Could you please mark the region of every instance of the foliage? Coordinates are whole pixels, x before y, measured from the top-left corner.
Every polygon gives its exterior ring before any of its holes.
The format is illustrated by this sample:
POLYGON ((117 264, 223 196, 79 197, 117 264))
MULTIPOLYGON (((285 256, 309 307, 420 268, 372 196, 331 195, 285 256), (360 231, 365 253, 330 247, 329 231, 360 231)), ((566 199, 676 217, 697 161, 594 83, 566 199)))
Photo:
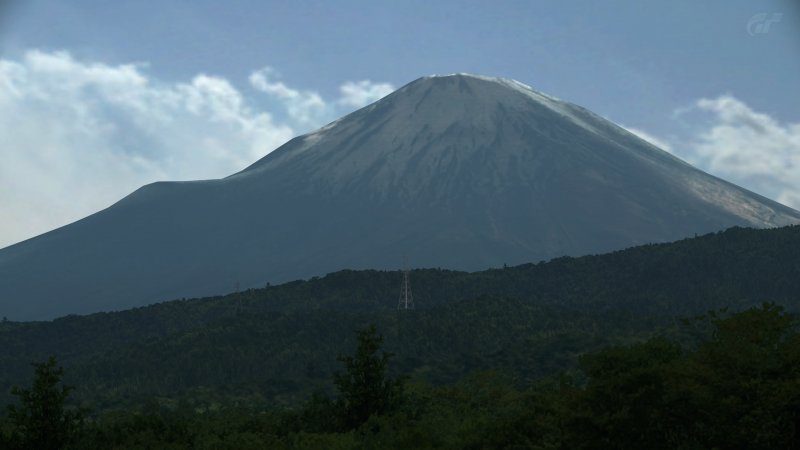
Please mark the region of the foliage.
MULTIPOLYGON (((228 407, 201 411, 183 403, 170 408, 155 403, 138 409, 104 413, 85 425, 83 432, 71 448, 305 449, 310 448, 355 449, 407 448, 448 449, 530 448, 535 449, 735 449, 799 449, 800 445, 800 335, 796 317, 771 303, 733 314, 711 314, 701 318, 711 332, 698 342, 687 346, 661 336, 628 345, 612 345, 581 357, 578 372, 566 373, 521 385, 517 379, 498 371, 477 371, 452 384, 433 386, 424 382, 409 382, 404 390, 403 401, 368 418, 352 429, 325 429, 320 422, 335 416, 348 417, 348 404, 319 394, 299 409, 259 409, 228 407)), ((359 344, 354 356, 342 358, 345 364, 343 396, 355 399, 387 398, 398 393, 387 387, 397 382, 387 377, 387 359, 375 330, 367 327, 357 334, 359 344)))
POLYGON ((11 393, 19 398, 19 405, 8 405, 9 446, 13 448, 40 450, 60 449, 76 439, 83 419, 84 411, 66 408, 66 403, 72 388, 61 383, 64 369, 58 366, 55 358, 51 356, 45 363, 34 363, 35 375, 30 389, 14 387, 11 393))
POLYGON ((372 416, 385 414, 391 412, 397 408, 402 400, 403 379, 392 379, 387 376, 387 367, 391 354, 381 350, 383 337, 377 334, 376 327, 372 325, 357 332, 358 347, 354 356, 340 356, 336 359, 345 366, 345 371, 335 373, 333 379, 340 396, 336 406, 340 414, 340 420, 345 430, 354 429, 364 423, 372 416))
POLYGON ((800 448, 800 335, 797 331, 795 318, 771 303, 725 318, 712 317, 713 337, 689 353, 674 343, 656 339, 627 347, 610 348, 582 359, 581 367, 589 379, 586 387, 571 392, 567 420, 567 446, 571 448, 714 448, 783 449, 800 448))

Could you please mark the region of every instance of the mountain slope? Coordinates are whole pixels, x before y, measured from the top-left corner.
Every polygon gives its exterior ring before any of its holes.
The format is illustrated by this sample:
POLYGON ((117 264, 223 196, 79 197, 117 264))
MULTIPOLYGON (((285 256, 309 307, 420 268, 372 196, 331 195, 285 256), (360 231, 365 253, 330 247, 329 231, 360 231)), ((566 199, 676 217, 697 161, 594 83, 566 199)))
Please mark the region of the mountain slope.
POLYGON ((49 318, 59 315, 126 308, 167 299, 230 292, 237 285, 249 287, 316 275, 344 268, 393 268, 406 253, 416 266, 473 270, 547 259, 558 256, 598 253, 650 242, 662 242, 734 226, 774 227, 800 222, 798 212, 699 171, 583 108, 549 97, 514 81, 465 75, 420 78, 383 99, 310 134, 293 139, 244 171, 220 180, 147 185, 106 210, 37 238, 0 250, 0 314, 16 319, 49 318))

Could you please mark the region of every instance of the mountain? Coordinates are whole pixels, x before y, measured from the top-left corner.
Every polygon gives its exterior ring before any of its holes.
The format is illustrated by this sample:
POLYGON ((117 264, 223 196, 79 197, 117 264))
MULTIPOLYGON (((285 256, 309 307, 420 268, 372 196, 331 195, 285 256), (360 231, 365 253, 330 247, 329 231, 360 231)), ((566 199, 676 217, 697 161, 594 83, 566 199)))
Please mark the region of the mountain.
POLYGON ((737 228, 672 243, 641 246, 603 255, 556 259, 549 262, 469 273, 434 269, 412 270, 410 277, 417 310, 396 311, 402 275, 396 271, 341 271, 318 278, 245 291, 221 297, 166 302, 120 312, 66 317, 46 322, 0 322, 0 405, 11 401, 10 386, 27 383, 31 363, 54 355, 66 366, 69 384, 79 387, 75 394, 97 409, 118 408, 152 398, 234 401, 244 398, 269 403, 295 403, 317 388, 330 387, 330 374, 340 368, 335 356, 352 351, 354 330, 371 322, 385 335, 387 349, 397 355, 392 365, 399 373, 419 377, 435 383, 449 383, 475 370, 503 370, 520 380, 531 380, 574 367, 578 355, 601 347, 671 333, 682 339, 693 337, 676 319, 726 307, 734 311, 772 300, 798 313, 800 304, 800 226, 763 230, 737 228))
POLYGON ((734 226, 773 227, 800 222, 800 213, 696 169, 587 110, 536 91, 516 81, 461 74, 420 78, 374 103, 309 134, 297 137, 241 172, 220 180, 156 183, 145 186, 105 210, 74 223, 0 251, 0 314, 13 319, 44 319, 66 314, 122 309, 174 298, 209 295, 327 273, 342 268, 394 268, 407 254, 415 266, 473 270, 572 255, 594 254, 651 242, 662 242, 734 226))

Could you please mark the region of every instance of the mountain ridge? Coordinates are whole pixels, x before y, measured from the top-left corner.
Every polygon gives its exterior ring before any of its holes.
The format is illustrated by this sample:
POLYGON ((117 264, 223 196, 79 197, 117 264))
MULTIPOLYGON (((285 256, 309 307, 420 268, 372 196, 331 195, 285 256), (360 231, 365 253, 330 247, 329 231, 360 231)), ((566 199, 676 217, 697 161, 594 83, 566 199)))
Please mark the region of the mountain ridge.
POLYGON ((304 398, 337 367, 335 356, 347 350, 354 329, 375 322, 387 337, 388 350, 396 353, 403 373, 420 375, 432 382, 452 381, 472 370, 506 368, 527 379, 571 367, 578 354, 623 338, 645 339, 684 318, 723 308, 735 311, 771 300, 793 312, 800 311, 800 264, 800 226, 766 230, 736 228, 675 242, 636 247, 603 255, 559 258, 548 262, 469 273, 432 269, 412 270, 411 283, 417 310, 396 311, 402 276, 399 271, 342 271, 307 280, 237 292, 225 296, 171 301, 118 312, 63 317, 47 322, 0 322, 0 394, 0 400, 9 400, 8 387, 28 379, 31 360, 41 360, 55 354, 71 374, 70 384, 81 384, 80 398, 95 400, 112 409, 153 396, 168 397, 216 392, 221 397, 234 392, 260 393, 275 401, 304 398))

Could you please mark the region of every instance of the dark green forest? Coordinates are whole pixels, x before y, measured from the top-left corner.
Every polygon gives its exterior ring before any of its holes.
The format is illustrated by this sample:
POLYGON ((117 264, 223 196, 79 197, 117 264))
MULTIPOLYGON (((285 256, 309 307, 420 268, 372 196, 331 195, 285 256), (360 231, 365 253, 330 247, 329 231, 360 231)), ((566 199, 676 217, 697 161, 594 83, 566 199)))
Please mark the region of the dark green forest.
POLYGON ((0 422, 0 444, 9 449, 184 448, 207 449, 317 448, 334 449, 432 448, 455 449, 516 448, 552 449, 800 449, 800 335, 797 318, 771 303, 730 315, 711 315, 697 319, 708 331, 705 337, 690 347, 660 336, 626 346, 612 346, 580 356, 576 372, 547 377, 521 385, 500 371, 475 372, 453 384, 438 386, 388 374, 393 355, 382 350, 383 339, 372 325, 357 331, 353 354, 337 357, 342 367, 331 376, 337 392, 332 397, 318 392, 296 408, 264 409, 231 406, 201 411, 185 403, 169 408, 155 402, 142 407, 90 416, 86 410, 65 405, 72 388, 61 384, 62 370, 53 359, 36 365, 32 388, 15 388, 14 393, 20 399, 0 422))
MULTIPOLYGON (((799 374, 794 316, 800 303, 800 226, 769 230, 733 229, 667 244, 645 245, 604 255, 568 258, 472 273, 420 268, 410 273, 417 310, 396 311, 401 275, 392 271, 341 271, 326 276, 204 299, 182 299, 126 311, 66 317, 47 322, 0 322, 0 402, 21 405, 11 387, 31 385, 32 361, 43 365, 52 355, 64 369, 63 382, 70 387, 68 411, 81 411, 80 440, 73 445, 132 448, 417 448, 797 448, 799 374), (341 355, 353 354, 370 324, 383 337, 379 347, 393 356, 385 361, 385 378, 403 385, 386 409, 360 420, 342 419, 341 355), (738 432, 733 424, 744 414, 749 425, 738 432)), ((7 440, 17 426, 7 413, 2 424, 7 440)))

